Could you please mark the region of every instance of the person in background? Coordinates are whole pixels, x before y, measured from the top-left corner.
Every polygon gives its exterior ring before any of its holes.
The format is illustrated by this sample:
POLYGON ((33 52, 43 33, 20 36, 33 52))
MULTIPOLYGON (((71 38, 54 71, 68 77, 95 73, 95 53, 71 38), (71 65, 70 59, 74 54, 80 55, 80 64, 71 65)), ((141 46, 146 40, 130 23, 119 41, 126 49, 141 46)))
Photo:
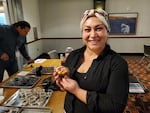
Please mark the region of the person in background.
POLYGON ((108 37, 110 29, 109 26, 107 13, 101 9, 93 9, 85 11, 80 25, 82 34, 82 39, 85 45, 81 48, 78 49, 71 52, 67 58, 64 66, 68 67, 69 71, 69 75, 65 75, 64 77, 60 77, 55 71, 53 74, 54 79, 59 87, 63 90, 67 92, 65 99, 64 108, 64 113, 122 113, 124 110, 127 102, 129 89, 128 66, 126 61, 117 53, 111 49, 107 42, 108 37))
POLYGON ((16 58, 16 49, 18 49, 23 56, 24 58, 28 60, 28 63, 30 63, 34 62, 34 60, 30 58, 25 47, 26 40, 26 36, 30 30, 30 28, 31 28, 29 23, 25 21, 19 21, 11 25, 0 25, 0 82, 2 82, 3 78, 4 70, 6 70, 9 76, 10 76, 16 72, 18 71, 18 66, 16 58))

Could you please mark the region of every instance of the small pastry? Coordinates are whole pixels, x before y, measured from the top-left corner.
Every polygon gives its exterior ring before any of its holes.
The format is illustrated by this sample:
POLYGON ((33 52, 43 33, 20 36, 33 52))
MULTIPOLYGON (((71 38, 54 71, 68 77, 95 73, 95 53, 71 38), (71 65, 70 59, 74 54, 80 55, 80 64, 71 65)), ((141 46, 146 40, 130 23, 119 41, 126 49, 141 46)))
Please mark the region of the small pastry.
POLYGON ((69 69, 68 68, 63 66, 58 66, 60 67, 56 67, 54 71, 61 77, 64 77, 65 75, 69 75, 69 69))

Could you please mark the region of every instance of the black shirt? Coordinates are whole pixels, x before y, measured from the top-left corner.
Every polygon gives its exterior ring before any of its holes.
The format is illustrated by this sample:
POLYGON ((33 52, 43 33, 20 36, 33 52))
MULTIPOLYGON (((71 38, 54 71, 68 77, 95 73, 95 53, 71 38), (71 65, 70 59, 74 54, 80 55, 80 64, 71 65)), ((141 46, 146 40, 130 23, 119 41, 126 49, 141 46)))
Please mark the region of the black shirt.
POLYGON ((86 47, 85 46, 79 49, 72 52, 71 52, 66 61, 65 66, 69 67, 70 73, 70 77, 78 82, 79 86, 84 89, 87 90, 87 95, 86 100, 87 98, 87 104, 85 104, 75 97, 75 96, 68 92, 67 93, 65 100, 65 105, 64 105, 66 113, 122 113, 126 105, 127 100, 128 96, 129 85, 128 78, 128 66, 126 61, 118 54, 112 50, 110 49, 109 45, 107 45, 101 55, 99 55, 97 59, 94 59, 91 66, 87 72, 87 73, 82 74, 77 72, 77 70, 81 64, 82 63, 83 55, 84 52, 86 47))

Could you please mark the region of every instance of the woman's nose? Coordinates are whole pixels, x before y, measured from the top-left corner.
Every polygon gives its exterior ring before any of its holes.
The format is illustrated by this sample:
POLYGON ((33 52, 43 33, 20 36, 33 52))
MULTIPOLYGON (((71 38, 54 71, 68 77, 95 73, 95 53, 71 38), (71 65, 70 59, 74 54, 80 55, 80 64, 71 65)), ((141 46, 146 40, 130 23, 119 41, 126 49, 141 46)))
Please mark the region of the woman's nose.
POLYGON ((95 37, 97 35, 95 30, 92 30, 90 34, 92 36, 90 37, 95 37))

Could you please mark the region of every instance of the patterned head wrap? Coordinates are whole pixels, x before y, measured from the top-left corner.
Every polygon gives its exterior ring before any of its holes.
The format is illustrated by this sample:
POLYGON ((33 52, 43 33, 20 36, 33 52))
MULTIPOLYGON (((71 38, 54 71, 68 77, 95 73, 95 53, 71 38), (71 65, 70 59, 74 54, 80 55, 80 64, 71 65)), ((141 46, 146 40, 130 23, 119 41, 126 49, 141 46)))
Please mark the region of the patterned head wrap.
POLYGON ((86 10, 83 15, 82 19, 80 23, 80 27, 82 30, 82 27, 85 21, 90 17, 95 16, 101 21, 102 21, 108 31, 110 31, 109 23, 108 20, 108 16, 107 12, 103 11, 105 10, 99 9, 93 9, 89 10, 86 10))

